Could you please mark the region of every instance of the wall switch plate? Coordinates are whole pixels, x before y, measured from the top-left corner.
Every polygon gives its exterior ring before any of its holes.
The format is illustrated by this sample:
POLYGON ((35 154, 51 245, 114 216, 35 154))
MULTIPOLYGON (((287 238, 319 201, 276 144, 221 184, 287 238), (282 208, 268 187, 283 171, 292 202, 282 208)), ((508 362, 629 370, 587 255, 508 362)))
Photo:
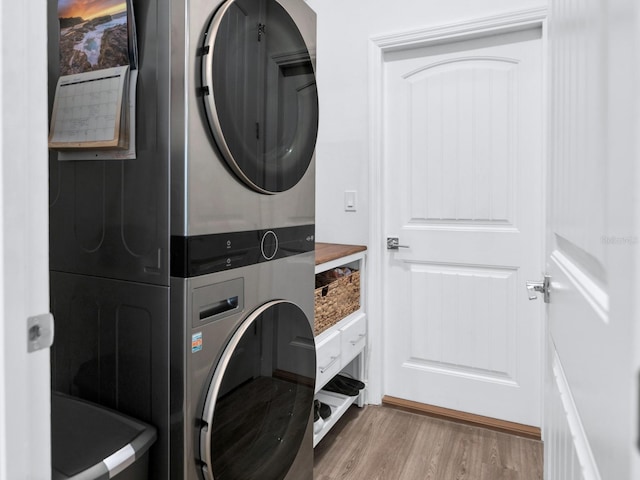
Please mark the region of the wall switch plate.
POLYGON ((357 209, 357 191, 344 191, 344 210, 348 212, 355 212, 357 209))

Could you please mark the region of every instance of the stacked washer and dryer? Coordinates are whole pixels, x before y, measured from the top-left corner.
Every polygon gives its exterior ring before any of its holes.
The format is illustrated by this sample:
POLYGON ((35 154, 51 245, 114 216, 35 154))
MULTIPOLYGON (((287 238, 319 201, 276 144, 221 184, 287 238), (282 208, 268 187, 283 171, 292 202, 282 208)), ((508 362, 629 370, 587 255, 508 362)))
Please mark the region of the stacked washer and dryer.
POLYGON ((183 407, 183 432, 171 449, 176 465, 184 458, 184 479, 229 480, 304 480, 312 478, 312 409, 315 379, 315 351, 313 331, 315 180, 314 152, 318 123, 318 104, 311 47, 314 41, 313 16, 303 1, 233 0, 222 3, 212 15, 210 1, 189 1, 187 29, 187 78, 196 79, 172 90, 172 105, 179 111, 186 96, 186 129, 173 128, 174 135, 184 134, 185 163, 173 162, 172 202, 185 208, 172 209, 171 267, 172 319, 184 318, 187 322, 172 322, 172 365, 182 365, 183 397, 176 402, 183 407))
POLYGON ((313 477, 312 419, 316 364, 313 324, 315 189, 315 146, 318 124, 318 103, 315 79, 315 15, 303 0, 133 0, 140 55, 137 112, 137 159, 122 161, 51 161, 51 297, 58 333, 52 352, 52 388, 111 407, 155 425, 160 435, 151 452, 151 478, 195 480, 307 480, 313 477))

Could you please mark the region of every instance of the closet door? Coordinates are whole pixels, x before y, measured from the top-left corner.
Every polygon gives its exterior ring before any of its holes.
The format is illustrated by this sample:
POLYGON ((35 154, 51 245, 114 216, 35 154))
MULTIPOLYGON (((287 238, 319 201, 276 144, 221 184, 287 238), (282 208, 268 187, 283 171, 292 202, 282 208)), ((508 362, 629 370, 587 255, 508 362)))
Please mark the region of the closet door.
POLYGON ((382 278, 385 295, 385 395, 521 424, 513 427, 537 434, 541 421, 541 371, 543 304, 529 301, 525 282, 540 279, 543 265, 543 153, 542 68, 543 44, 539 27, 521 31, 390 52, 384 58, 384 192, 384 227, 388 237, 397 237, 404 248, 390 246, 382 278))

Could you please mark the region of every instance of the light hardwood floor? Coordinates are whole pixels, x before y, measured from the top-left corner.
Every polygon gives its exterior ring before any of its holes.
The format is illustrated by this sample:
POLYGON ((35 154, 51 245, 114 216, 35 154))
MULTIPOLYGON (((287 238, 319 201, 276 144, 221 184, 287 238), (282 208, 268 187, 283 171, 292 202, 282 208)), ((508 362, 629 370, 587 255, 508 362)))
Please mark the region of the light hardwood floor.
POLYGON ((486 429, 437 419, 382 406, 367 406, 361 409, 354 406, 350 408, 323 440, 315 447, 314 480, 543 480, 543 451, 541 442, 510 435, 486 429))

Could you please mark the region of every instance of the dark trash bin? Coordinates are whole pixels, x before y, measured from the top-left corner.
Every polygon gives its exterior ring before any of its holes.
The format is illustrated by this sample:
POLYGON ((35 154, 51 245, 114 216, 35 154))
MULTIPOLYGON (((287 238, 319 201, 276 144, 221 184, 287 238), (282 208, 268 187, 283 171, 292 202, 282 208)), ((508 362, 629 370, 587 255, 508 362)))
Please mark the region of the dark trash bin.
POLYGON ((53 392, 51 400, 52 460, 52 480, 105 480, 109 479, 122 480, 148 480, 148 450, 157 438, 156 429, 152 426, 105 407, 57 392, 53 392))

